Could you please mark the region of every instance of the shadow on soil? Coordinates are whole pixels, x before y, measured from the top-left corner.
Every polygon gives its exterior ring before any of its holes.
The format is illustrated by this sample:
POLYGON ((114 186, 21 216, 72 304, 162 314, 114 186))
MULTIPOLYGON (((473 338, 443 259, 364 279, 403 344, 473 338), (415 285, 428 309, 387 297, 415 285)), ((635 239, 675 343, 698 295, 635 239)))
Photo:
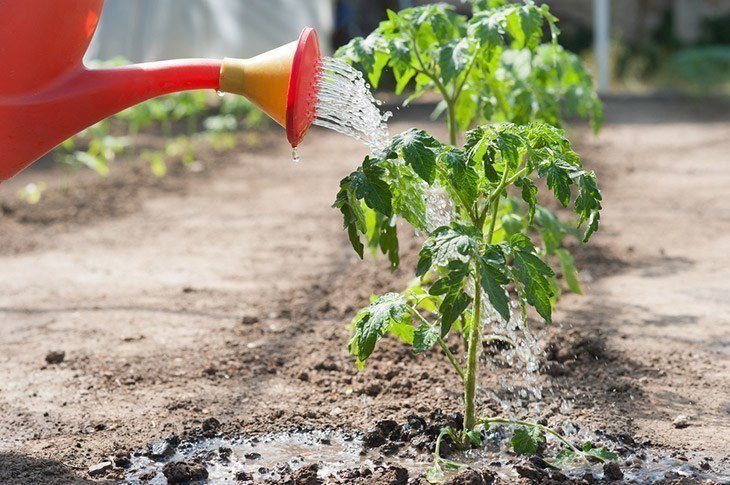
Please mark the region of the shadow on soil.
POLYGON ((41 483, 47 485, 87 484, 114 483, 110 481, 94 481, 82 478, 69 468, 60 462, 52 460, 35 458, 21 455, 0 453, 0 483, 16 484, 25 483, 41 483))

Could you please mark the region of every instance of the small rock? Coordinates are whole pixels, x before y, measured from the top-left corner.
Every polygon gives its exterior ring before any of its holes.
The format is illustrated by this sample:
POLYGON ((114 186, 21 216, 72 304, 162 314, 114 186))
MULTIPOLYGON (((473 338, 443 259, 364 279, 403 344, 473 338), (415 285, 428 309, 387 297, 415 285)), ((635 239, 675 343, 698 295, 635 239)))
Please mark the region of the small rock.
POLYGON ((255 480, 254 479, 253 475, 247 472, 243 471, 240 471, 236 473, 235 477, 237 481, 242 482, 252 482, 255 480))
POLYGON ((149 456, 153 459, 158 460, 163 460, 170 456, 174 453, 174 446, 170 445, 172 444, 166 440, 161 440, 156 442, 151 445, 150 450, 149 456))
POLYGON ((105 461, 89 467, 88 472, 90 476, 97 476, 105 474, 112 469, 113 465, 112 461, 105 461))
POLYGON ((309 374, 306 372, 301 372, 298 377, 300 381, 307 382, 309 381, 309 374))
POLYGON ((208 478, 208 473, 205 467, 197 463, 180 461, 181 462, 172 462, 165 465, 163 469, 163 473, 170 485, 183 484, 195 481, 201 481, 208 478))
POLYGON ((218 453, 220 458, 224 461, 228 461, 229 460, 233 450, 229 447, 228 447, 223 446, 219 448, 218 453))
POLYGON ((318 477, 319 466, 317 463, 313 463, 300 468, 291 474, 291 480, 294 485, 318 485, 324 482, 318 477))
POLYGON ((373 483, 388 485, 407 485, 409 475, 408 470, 402 467, 394 465, 391 465, 386 468, 379 471, 379 472, 374 478, 373 483))
POLYGON ((258 323, 260 321, 259 317, 258 317, 254 315, 246 315, 241 318, 241 324, 246 325, 250 325, 258 323))
POLYGON ((461 471, 448 482, 451 485, 490 485, 496 482, 495 476, 490 470, 477 470, 468 468, 461 471))
POLYGON ((208 432, 217 430, 220 426, 220 423, 216 418, 212 417, 204 420, 202 424, 202 429, 204 432, 208 432))
POLYGON ((49 364, 58 364, 62 363, 65 359, 65 351, 49 351, 45 357, 45 361, 49 364))
POLYGON ((253 452, 248 453, 244 454, 245 459, 250 460, 256 460, 261 459, 261 455, 259 453, 253 452))
POLYGON ((690 426, 690 417, 686 415, 679 415, 674 419, 672 423, 675 428, 680 429, 686 428, 686 427, 690 426))
POLYGON ((622 480, 624 476, 622 471, 618 464, 614 462, 605 463, 603 467, 604 477, 609 480, 614 481, 622 480))
POLYGON ((381 446, 386 443, 386 438, 380 430, 376 428, 367 431, 363 438, 363 445, 367 448, 375 448, 381 446))

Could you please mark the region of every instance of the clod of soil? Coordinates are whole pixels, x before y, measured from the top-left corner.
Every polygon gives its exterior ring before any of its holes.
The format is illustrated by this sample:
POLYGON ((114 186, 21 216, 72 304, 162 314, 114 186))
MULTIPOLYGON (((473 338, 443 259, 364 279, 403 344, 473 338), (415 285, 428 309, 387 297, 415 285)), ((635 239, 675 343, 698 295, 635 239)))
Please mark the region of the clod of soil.
POLYGON ((49 351, 45 357, 45 361, 49 364, 58 364, 62 363, 65 359, 65 351, 49 351))
POLYGON ((477 470, 470 468, 468 468, 461 471, 449 481, 449 485, 490 485, 495 483, 496 479, 495 474, 488 470, 477 470))
POLYGON ((165 465, 163 469, 163 473, 170 485, 183 484, 195 481, 200 481, 208 478, 208 472, 204 466, 200 464, 192 462, 172 462, 165 465))
POLYGON ((319 466, 315 463, 304 466, 291 474, 291 481, 295 485, 318 485, 324 482, 318 476, 319 466))
POLYGON ((620 467, 617 463, 613 462, 605 463, 603 467, 604 477, 609 480, 614 481, 622 480, 625 477, 620 467))
POLYGON ((384 469, 381 469, 376 472, 373 483, 376 483, 386 485, 406 485, 408 482, 409 474, 407 469, 399 466, 391 465, 384 469))

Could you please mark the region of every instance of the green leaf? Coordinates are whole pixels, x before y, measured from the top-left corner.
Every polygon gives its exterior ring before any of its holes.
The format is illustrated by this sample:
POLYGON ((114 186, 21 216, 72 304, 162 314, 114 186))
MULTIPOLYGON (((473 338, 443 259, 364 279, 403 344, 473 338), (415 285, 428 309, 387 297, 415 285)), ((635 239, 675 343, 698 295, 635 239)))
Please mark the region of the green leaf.
POLYGON ((503 286, 510 282, 505 272, 505 259, 499 246, 494 245, 488 247, 485 255, 481 256, 479 262, 480 282, 481 286, 488 298, 490 303, 505 321, 510 321, 509 297, 503 286))
POLYGON ((368 306, 360 311, 353 321, 353 334, 348 346, 351 353, 357 357, 359 362, 364 362, 372 353, 378 341, 392 328, 398 324, 402 324, 409 315, 406 301, 401 295, 394 293, 389 293, 379 297, 368 306))
POLYGON ((412 129, 394 137, 391 146, 391 153, 399 154, 407 164, 411 166, 416 173, 425 181, 430 185, 434 182, 436 170, 436 155, 434 151, 440 144, 432 137, 423 130, 412 129))
POLYGON ((534 218, 536 205, 537 205, 537 198, 538 190, 534 183, 529 178, 521 177, 515 181, 515 185, 521 188, 521 195, 522 199, 528 206, 528 223, 532 224, 534 218))
POLYGON ((539 428, 533 426, 529 427, 521 426, 516 428, 512 437, 509 442, 517 454, 521 454, 532 455, 536 453, 540 445, 545 442, 545 436, 539 428))
POLYGON ((455 291, 447 294, 439 307, 439 313, 441 313, 441 336, 445 338, 453 324, 466 309, 470 305, 472 298, 462 291, 455 291))
POLYGON ((521 49, 525 47, 533 49, 539 44, 542 36, 542 29, 543 19, 540 10, 532 4, 528 4, 523 6, 514 8, 512 12, 507 17, 507 31, 514 38, 513 47, 516 49, 521 49))
POLYGON ((568 465, 576 460, 580 455, 576 451, 567 448, 560 451, 556 456, 554 462, 558 467, 562 468, 568 465))
POLYGON ((378 164, 379 160, 367 156, 361 167, 356 171, 352 173, 341 183, 342 188, 344 183, 350 190, 354 191, 356 197, 363 200, 367 206, 387 216, 392 216, 392 205, 391 200, 392 196, 388 184, 382 179, 385 174, 385 169, 378 164))
POLYGON ((417 267, 417 276, 421 276, 425 275, 434 263, 442 266, 448 264, 451 260, 466 261, 475 253, 477 234, 471 229, 461 225, 456 224, 452 226, 442 226, 433 231, 425 243, 419 254, 419 259, 417 267))
POLYGON ((553 272, 537 255, 533 254, 534 247, 527 237, 521 234, 513 237, 510 242, 515 266, 513 273, 515 279, 521 284, 524 297, 530 305, 534 307, 547 323, 551 323, 552 304, 551 299, 555 294, 548 278, 554 276, 553 272))
POLYGON ((470 59, 469 53, 471 42, 467 37, 458 41, 452 41, 445 44, 439 49, 438 57, 438 61, 442 82, 446 84, 450 83, 453 79, 457 77, 466 69, 470 59))
POLYGON ((430 325, 423 322, 415 331, 413 342, 413 350, 415 354, 419 354, 431 349, 438 341, 439 335, 438 331, 430 325))
POLYGON ((565 249, 559 249, 555 251, 560 262, 563 275, 570 290, 574 293, 583 295, 580 285, 576 268, 575 268, 573 256, 565 249))
POLYGON ((571 196, 570 185, 572 184, 571 173, 574 171, 575 167, 561 160, 551 160, 541 164, 538 172, 541 177, 546 177, 547 186, 552 189, 557 200, 566 208, 570 202, 571 196))
POLYGON ((442 166, 447 175, 449 183, 453 191, 456 192, 467 206, 471 206, 478 197, 478 191, 479 177, 472 166, 468 165, 466 156, 463 151, 451 147, 442 151, 437 158, 437 163, 442 166))
POLYGON ((575 212, 580 215, 580 223, 587 222, 586 229, 584 235, 583 241, 587 242, 593 233, 598 230, 600 218, 601 203, 602 197, 600 192, 597 187, 596 183, 595 174, 591 172, 588 173, 584 172, 578 179, 579 194, 574 203, 575 212))
POLYGON ((382 252, 387 255, 391 264, 391 270, 394 271, 399 265, 399 243, 397 233, 397 229, 394 218, 390 220, 386 221, 382 224, 379 245, 382 252))
POLYGON ((588 457, 594 458, 601 462, 618 460, 619 456, 609 450, 605 446, 598 449, 592 449, 589 451, 584 452, 584 455, 588 457))
POLYGON ((552 256, 562 243, 566 234, 565 228, 558 218, 556 214, 541 206, 537 206, 536 217, 536 222, 539 233, 543 241, 546 253, 552 256))

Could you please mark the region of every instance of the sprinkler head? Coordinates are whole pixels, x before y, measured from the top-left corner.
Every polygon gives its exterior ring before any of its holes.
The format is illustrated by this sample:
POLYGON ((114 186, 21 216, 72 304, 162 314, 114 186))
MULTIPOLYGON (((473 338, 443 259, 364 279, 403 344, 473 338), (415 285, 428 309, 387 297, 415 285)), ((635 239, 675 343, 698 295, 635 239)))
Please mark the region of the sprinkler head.
POLYGON ((241 95, 247 98, 285 128, 289 142, 294 148, 299 144, 316 117, 317 85, 320 78, 321 62, 317 32, 311 28, 304 28, 298 40, 249 59, 223 59, 220 75, 220 91, 241 95))

